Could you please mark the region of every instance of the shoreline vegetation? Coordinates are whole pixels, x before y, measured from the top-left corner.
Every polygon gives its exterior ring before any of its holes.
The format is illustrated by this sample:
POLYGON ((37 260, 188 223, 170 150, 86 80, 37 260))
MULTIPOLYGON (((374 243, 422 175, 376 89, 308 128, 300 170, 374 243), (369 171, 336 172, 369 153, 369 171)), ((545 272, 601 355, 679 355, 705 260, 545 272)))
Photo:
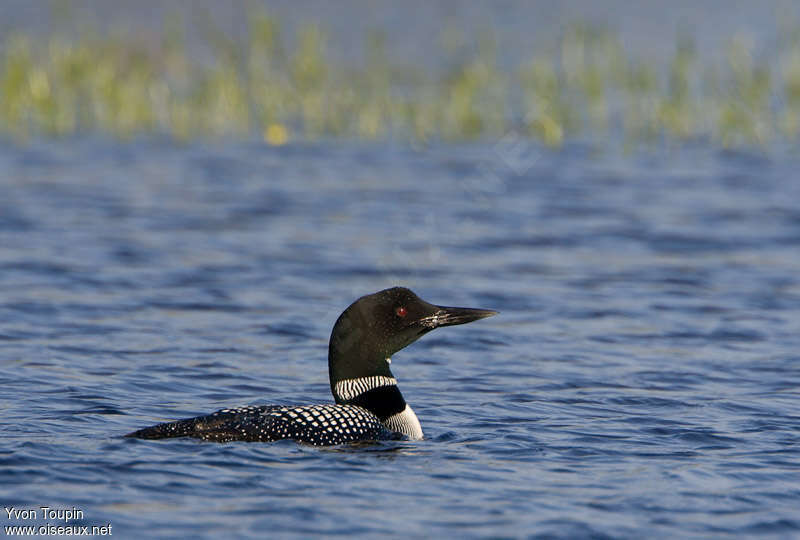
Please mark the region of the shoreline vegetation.
POLYGON ((549 46, 532 50, 518 66, 500 67, 497 45, 490 30, 450 46, 443 31, 436 70, 421 68, 393 58, 390 44, 380 32, 366 32, 360 61, 334 61, 324 27, 303 25, 288 40, 279 21, 263 11, 249 12, 247 33, 234 39, 209 24, 201 36, 211 54, 201 60, 190 52, 180 19, 167 20, 157 40, 147 40, 127 32, 103 35, 89 30, 76 37, 9 33, 0 38, 0 136, 16 140, 100 132, 124 139, 147 134, 165 134, 179 140, 214 137, 259 138, 272 145, 328 137, 374 140, 389 139, 423 144, 429 141, 497 140, 510 132, 555 148, 578 137, 590 141, 611 138, 630 146, 703 140, 722 147, 767 147, 774 143, 796 143, 800 137, 800 27, 783 29, 767 51, 744 38, 733 36, 725 48, 701 59, 690 35, 677 36, 672 57, 656 63, 625 49, 614 32, 582 23, 569 24, 549 46))

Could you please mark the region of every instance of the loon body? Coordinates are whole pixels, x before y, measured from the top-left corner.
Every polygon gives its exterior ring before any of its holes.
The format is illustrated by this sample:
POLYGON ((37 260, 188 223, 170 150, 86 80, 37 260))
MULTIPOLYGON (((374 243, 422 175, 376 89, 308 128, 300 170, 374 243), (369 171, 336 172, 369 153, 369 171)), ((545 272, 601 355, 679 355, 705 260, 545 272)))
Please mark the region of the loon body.
POLYGON ((404 399, 390 370, 391 355, 407 346, 437 327, 463 324, 494 315, 496 311, 479 309, 436 306, 422 300, 407 288, 396 287, 359 298, 342 313, 334 325, 329 344, 329 377, 335 404, 300 406, 286 406, 274 405, 223 409, 208 415, 155 425, 130 433, 126 437, 149 439, 192 437, 209 441, 224 442, 239 440, 269 442, 284 439, 315 445, 335 445, 355 442, 406 438, 412 440, 422 439, 423 433, 417 416, 404 399))

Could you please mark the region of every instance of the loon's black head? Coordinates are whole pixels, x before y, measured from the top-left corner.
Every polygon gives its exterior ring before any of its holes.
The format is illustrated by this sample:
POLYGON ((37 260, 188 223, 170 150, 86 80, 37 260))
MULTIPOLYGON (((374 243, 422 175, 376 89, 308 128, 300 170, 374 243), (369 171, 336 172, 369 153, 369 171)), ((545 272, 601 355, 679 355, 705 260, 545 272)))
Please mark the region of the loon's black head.
POLYGON ((393 287, 358 299, 341 314, 333 328, 329 346, 329 371, 332 388, 338 381, 378 375, 392 376, 387 359, 428 332, 438 327, 463 324, 494 315, 496 311, 479 309, 437 306, 424 301, 407 288, 393 287))

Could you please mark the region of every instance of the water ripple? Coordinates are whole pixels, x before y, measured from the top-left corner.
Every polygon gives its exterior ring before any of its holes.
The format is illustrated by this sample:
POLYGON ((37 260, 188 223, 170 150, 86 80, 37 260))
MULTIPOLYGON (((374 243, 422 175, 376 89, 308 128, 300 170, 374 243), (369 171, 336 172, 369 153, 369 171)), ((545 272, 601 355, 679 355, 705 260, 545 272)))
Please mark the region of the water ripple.
POLYGON ((473 150, 432 144, 428 150, 319 143, 272 148, 255 145, 183 146, 140 142, 91 144, 66 140, 25 149, 0 148, 5 167, 0 186, 14 201, 0 200, 0 378, 2 495, 7 504, 76 506, 86 512, 86 524, 112 523, 121 536, 236 537, 340 535, 519 537, 643 537, 791 536, 798 533, 800 422, 798 356, 800 323, 800 231, 792 158, 764 161, 737 153, 714 153, 677 167, 674 156, 600 158, 577 146, 542 155, 526 175, 498 172, 498 189, 474 190, 462 178, 481 169, 473 150), (326 341, 339 312, 358 296, 393 284, 406 284, 434 303, 497 308, 501 315, 474 325, 438 330, 393 357, 392 369, 423 424, 426 438, 320 450, 293 444, 208 444, 192 440, 141 441, 120 437, 142 425, 243 404, 329 402, 326 341))

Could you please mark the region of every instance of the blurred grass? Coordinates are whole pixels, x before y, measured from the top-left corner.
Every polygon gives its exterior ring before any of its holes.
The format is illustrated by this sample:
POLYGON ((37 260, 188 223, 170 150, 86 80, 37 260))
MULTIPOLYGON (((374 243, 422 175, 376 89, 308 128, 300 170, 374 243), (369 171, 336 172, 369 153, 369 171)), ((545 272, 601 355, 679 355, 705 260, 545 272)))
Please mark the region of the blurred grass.
POLYGON ((566 28, 557 42, 530 52, 521 66, 506 68, 499 66, 497 42, 488 30, 468 40, 453 27, 443 31, 436 72, 393 60, 384 34, 373 31, 364 36, 364 60, 356 64, 334 63, 325 29, 311 24, 300 28, 291 39, 283 35, 280 22, 261 10, 249 12, 247 35, 234 38, 215 28, 209 17, 200 32, 212 55, 200 61, 188 52, 181 19, 169 18, 156 42, 124 33, 101 35, 88 29, 77 38, 57 34, 36 37, 19 33, 0 37, 0 132, 15 139, 101 131, 122 138, 151 133, 168 134, 179 140, 201 137, 259 137, 273 145, 322 137, 424 140, 496 139, 509 131, 557 147, 571 138, 622 139, 629 145, 708 138, 721 146, 765 146, 775 141, 796 141, 800 133, 800 29, 784 26, 776 49, 766 54, 745 38, 735 35, 722 53, 703 56, 724 58, 716 63, 700 60, 690 35, 678 35, 672 59, 662 65, 625 50, 615 33, 578 22, 566 28))

